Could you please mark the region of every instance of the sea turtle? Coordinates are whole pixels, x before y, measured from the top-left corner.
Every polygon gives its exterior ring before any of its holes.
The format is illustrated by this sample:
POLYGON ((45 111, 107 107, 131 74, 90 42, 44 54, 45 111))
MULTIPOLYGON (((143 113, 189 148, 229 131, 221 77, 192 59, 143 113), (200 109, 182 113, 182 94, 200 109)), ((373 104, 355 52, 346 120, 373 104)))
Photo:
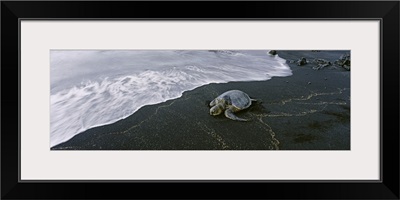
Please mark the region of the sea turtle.
POLYGON ((235 112, 246 109, 246 108, 250 107, 252 101, 257 101, 253 99, 252 99, 245 93, 239 90, 231 90, 226 92, 225 92, 217 97, 212 101, 209 104, 211 108, 210 111, 210 115, 218 115, 222 113, 224 111, 225 116, 230 119, 240 121, 250 121, 247 119, 240 118, 233 114, 235 112))

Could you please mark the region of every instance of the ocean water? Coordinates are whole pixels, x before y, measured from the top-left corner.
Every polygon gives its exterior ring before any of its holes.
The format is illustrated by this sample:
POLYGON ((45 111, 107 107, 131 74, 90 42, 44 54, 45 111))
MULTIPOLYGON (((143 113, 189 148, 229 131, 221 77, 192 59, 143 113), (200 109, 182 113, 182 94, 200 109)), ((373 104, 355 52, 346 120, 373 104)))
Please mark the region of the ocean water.
POLYGON ((68 50, 51 50, 50 55, 50 88, 50 143, 51 147, 68 140, 74 136, 90 128, 115 122, 132 114, 145 105, 157 104, 172 99, 179 98, 183 92, 211 83, 224 83, 232 81, 252 81, 267 80, 275 76, 288 76, 293 75, 285 60, 277 56, 268 55, 268 50, 241 50, 237 51, 219 50, 132 50, 121 51, 117 50, 102 51, 86 50, 82 51, 68 50))

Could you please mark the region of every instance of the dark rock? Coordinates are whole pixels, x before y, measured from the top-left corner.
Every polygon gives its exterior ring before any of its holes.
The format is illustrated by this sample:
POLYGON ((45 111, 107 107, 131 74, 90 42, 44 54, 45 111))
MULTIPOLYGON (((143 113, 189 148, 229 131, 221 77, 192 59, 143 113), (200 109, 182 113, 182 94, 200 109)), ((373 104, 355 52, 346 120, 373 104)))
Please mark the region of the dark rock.
POLYGON ((345 54, 339 57, 341 58, 338 59, 343 60, 350 60, 350 54, 345 54))
POLYGON ((335 61, 335 64, 341 67, 342 67, 347 70, 350 71, 350 54, 345 54, 341 56, 340 57, 339 59, 335 61))
POLYGON ((268 52, 270 55, 276 55, 277 53, 277 51, 276 50, 272 50, 268 52))
POLYGON ((317 65, 318 66, 314 66, 313 69, 315 70, 319 70, 324 68, 328 66, 330 66, 333 64, 329 61, 324 59, 315 59, 314 58, 313 63, 317 65))
POLYGON ((301 59, 297 61, 297 65, 300 66, 307 64, 307 62, 306 58, 302 57, 301 59))
POLYGON ((342 67, 348 71, 350 71, 350 65, 343 65, 342 67))

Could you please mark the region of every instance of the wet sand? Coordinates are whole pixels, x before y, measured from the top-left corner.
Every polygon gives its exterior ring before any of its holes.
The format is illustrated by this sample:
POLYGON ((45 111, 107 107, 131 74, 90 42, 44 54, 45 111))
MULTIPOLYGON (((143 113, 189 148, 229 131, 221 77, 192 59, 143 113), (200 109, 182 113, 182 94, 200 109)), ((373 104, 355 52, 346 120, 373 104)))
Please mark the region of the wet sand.
POLYGON ((206 85, 186 92, 179 98, 155 105, 144 106, 131 116, 112 124, 93 128, 77 135, 68 141, 55 146, 51 150, 350 150, 350 72, 343 68, 330 66, 319 70, 315 70, 316 64, 309 63, 299 67, 294 61, 304 57, 308 60, 319 58, 333 62, 348 51, 283 51, 277 50, 278 56, 287 59, 294 75, 286 77, 274 77, 269 81, 235 82, 206 85), (214 117, 209 115, 209 108, 207 104, 219 94, 232 89, 242 90, 259 101, 246 110, 236 113, 240 117, 250 119, 249 123, 230 120, 223 115, 214 117))

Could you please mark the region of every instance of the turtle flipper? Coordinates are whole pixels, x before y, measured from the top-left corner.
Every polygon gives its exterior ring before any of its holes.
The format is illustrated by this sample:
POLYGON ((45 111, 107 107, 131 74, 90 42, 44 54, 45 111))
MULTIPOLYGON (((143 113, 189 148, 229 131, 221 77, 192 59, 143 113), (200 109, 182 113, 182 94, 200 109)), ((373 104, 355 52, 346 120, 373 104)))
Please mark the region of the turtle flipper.
POLYGON ((259 104, 263 103, 261 99, 254 99, 252 98, 250 99, 252 103, 256 103, 259 104))
POLYGON ((249 121, 249 119, 246 119, 240 118, 235 115, 234 114, 231 109, 226 109, 225 112, 225 116, 230 119, 238 121, 249 121))
POLYGON ((213 100, 209 103, 209 106, 212 107, 216 105, 216 99, 215 99, 213 100))

